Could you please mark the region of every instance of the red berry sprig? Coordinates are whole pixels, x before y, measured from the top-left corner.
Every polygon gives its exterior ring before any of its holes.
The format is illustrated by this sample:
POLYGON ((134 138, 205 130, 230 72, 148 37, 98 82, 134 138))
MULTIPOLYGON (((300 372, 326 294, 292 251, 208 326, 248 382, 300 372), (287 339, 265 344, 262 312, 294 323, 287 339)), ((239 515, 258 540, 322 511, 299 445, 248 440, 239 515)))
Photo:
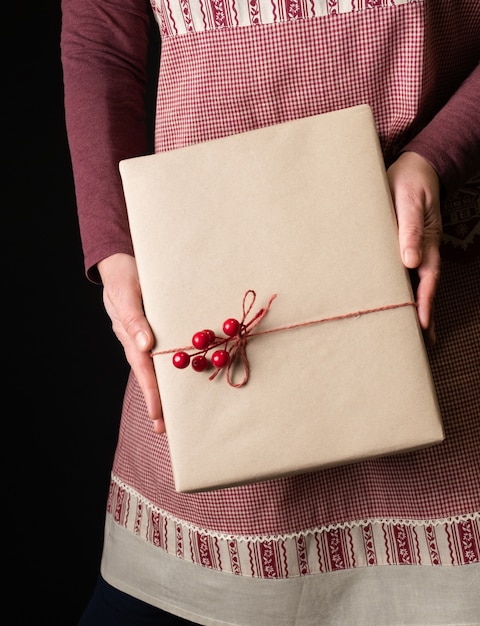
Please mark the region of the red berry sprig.
POLYGON ((229 341, 241 332, 242 325, 236 318, 228 318, 223 325, 223 330, 227 337, 218 337, 213 330, 209 329, 198 331, 192 336, 192 345, 199 350, 191 355, 184 351, 178 351, 174 353, 172 360, 174 366, 179 369, 184 369, 190 365, 194 371, 203 372, 212 365, 218 370, 222 369, 228 365, 230 361, 230 354, 228 348, 229 341), (207 357, 208 352, 223 345, 222 348, 214 351, 211 355, 210 360, 207 357))
MULTIPOLYGON (((175 350, 172 359, 173 364, 176 368, 183 369, 190 365, 194 371, 202 372, 213 365, 214 371, 208 378, 212 381, 224 368, 227 384, 237 388, 243 387, 249 379, 249 364, 246 352, 247 342, 253 330, 263 319, 268 312, 276 294, 271 296, 266 306, 259 309, 248 322, 247 320, 255 302, 256 294, 254 290, 248 290, 244 293, 242 306, 243 312, 241 321, 234 318, 228 318, 224 322, 222 327, 225 337, 219 337, 210 329, 204 329, 195 333, 192 338, 192 346, 198 350, 192 354, 187 353, 188 348, 181 350, 175 350), (234 380, 234 371, 237 360, 243 368, 243 378, 239 380, 234 380), (212 351, 211 356, 207 359, 207 354, 212 351)), ((157 352, 152 354, 161 354, 165 352, 157 352)))

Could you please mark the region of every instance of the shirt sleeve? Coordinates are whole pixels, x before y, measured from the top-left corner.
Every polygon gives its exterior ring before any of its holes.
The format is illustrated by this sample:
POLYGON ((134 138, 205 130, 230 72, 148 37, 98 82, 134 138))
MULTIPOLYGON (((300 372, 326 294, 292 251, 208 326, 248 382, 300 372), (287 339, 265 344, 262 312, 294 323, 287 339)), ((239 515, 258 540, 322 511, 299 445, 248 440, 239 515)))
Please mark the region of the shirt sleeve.
POLYGON ((414 151, 424 157, 436 171, 440 178, 447 193, 455 190, 473 175, 480 171, 480 63, 462 84, 445 105, 414 139, 404 147, 402 151, 414 151))
POLYGON ((145 154, 148 150, 146 104, 148 41, 151 18, 150 7, 147 0, 124 0, 117 2, 110 0, 62 0, 61 56, 63 70, 65 117, 74 178, 79 224, 87 276, 94 282, 101 282, 95 265, 105 257, 118 252, 133 253, 122 186, 118 166, 120 160, 145 154))

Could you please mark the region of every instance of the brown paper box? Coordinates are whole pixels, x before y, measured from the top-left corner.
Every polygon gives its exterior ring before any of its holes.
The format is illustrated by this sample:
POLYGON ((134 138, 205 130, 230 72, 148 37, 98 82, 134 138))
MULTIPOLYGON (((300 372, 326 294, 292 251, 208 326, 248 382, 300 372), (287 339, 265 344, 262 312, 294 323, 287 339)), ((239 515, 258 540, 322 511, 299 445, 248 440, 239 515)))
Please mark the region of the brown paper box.
MULTIPOLYGON (((162 399, 176 488, 186 492, 229 486, 307 471, 428 446, 443 441, 444 434, 428 361, 413 305, 384 310, 375 309, 413 301, 409 278, 400 260, 395 217, 371 109, 364 105, 264 128, 163 153, 125 160, 120 166, 147 317, 156 336, 154 363, 162 399), (191 346, 193 333, 207 328, 222 336, 223 321, 231 316, 241 320, 243 298, 248 289, 257 293, 250 318, 276 294, 269 310, 248 339, 246 348, 249 364, 248 382, 238 389, 228 383, 224 369, 211 381, 208 373, 173 367, 172 351, 191 346), (372 313, 350 316, 354 312, 373 309, 372 313)), ((234 371, 234 383, 244 377, 241 365, 234 371)))

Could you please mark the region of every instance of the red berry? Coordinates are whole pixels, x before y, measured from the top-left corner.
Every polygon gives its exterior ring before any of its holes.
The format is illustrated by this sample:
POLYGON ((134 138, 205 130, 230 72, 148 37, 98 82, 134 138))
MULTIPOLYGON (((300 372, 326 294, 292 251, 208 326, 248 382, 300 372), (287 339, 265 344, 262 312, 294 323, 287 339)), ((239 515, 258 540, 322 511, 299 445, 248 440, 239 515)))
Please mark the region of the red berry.
POLYGON ((202 350, 208 347, 210 340, 209 335, 204 331, 199 331, 194 334, 192 338, 192 345, 201 350, 202 350))
POLYGON ((186 352, 182 351, 178 352, 176 352, 173 356, 172 360, 173 364, 176 368, 183 369, 187 367, 189 365, 190 361, 190 357, 186 352))
POLYGON ((229 353, 225 350, 216 350, 212 355, 211 359, 212 363, 215 367, 220 369, 224 367, 228 364, 229 360, 229 353))
POLYGON ((202 332, 206 334, 208 337, 208 343, 209 345, 215 341, 216 337, 215 333, 213 330, 209 329, 204 329, 202 332))
POLYGON ((200 372, 204 371, 207 367, 208 366, 208 362, 207 358, 203 355, 198 355, 193 357, 191 363, 192 367, 195 371, 200 372))
POLYGON ((235 336, 238 332, 240 327, 240 323, 236 319, 232 318, 228 318, 224 323, 223 326, 223 330, 225 334, 231 337, 235 336))

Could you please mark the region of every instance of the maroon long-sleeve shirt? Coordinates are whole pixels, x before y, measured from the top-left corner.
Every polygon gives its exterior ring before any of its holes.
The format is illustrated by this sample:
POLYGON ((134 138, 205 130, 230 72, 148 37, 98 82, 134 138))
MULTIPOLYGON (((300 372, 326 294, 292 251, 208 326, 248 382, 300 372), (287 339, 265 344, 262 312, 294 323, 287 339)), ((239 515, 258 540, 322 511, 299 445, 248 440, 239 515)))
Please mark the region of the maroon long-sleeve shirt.
MULTIPOLYGON (((145 99, 146 95, 148 38, 152 22, 149 4, 143 0, 125 0, 115 13, 115 19, 110 18, 103 9, 102 2, 64 0, 64 6, 69 5, 64 14, 61 45, 64 76, 66 118, 76 191, 79 221, 87 275, 94 281, 99 281, 96 264, 105 257, 118 252, 133 254, 118 164, 120 160, 147 153, 148 147, 145 99)), ((447 191, 453 190, 463 181, 480 169, 480 66, 477 66, 443 107, 426 126, 404 149, 418 152, 434 167, 447 191)))

